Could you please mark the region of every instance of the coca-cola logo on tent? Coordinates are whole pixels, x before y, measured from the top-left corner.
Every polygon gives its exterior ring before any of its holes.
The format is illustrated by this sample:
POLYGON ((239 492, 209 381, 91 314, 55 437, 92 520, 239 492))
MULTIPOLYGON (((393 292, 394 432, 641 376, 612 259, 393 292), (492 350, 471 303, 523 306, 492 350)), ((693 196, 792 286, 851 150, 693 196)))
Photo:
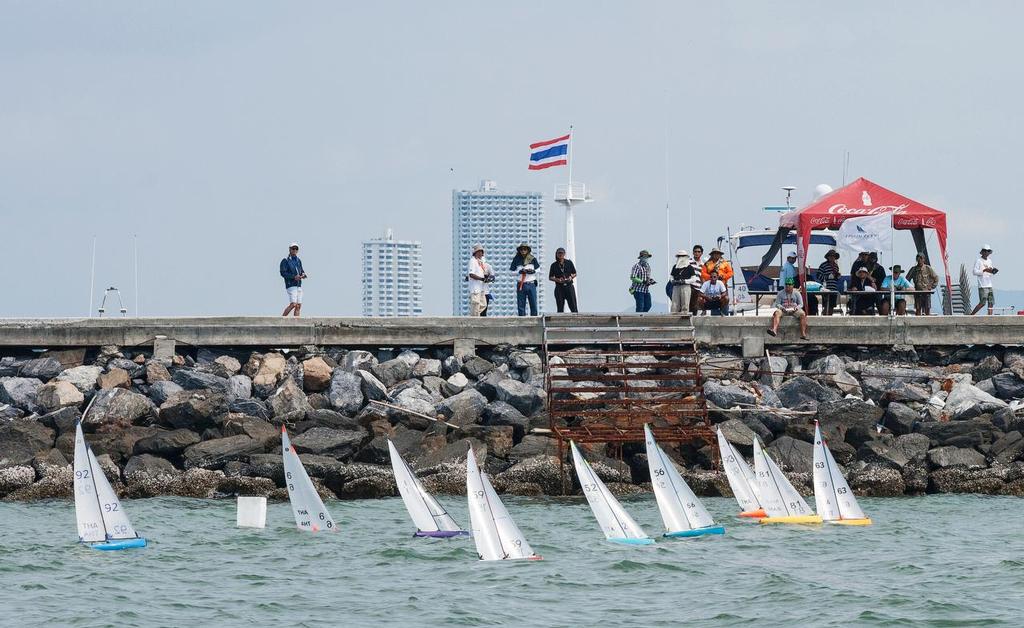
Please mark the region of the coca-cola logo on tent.
POLYGON ((828 214, 863 216, 875 215, 888 212, 892 212, 895 214, 905 213, 910 204, 892 205, 886 205, 874 207, 849 207, 845 204, 839 203, 828 208, 828 214))

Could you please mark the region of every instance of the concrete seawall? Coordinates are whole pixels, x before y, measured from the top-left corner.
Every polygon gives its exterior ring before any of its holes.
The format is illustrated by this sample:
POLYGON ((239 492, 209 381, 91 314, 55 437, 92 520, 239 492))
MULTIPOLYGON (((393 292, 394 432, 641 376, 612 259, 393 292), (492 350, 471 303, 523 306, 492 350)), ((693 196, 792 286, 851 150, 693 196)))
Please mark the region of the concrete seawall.
MULTIPOLYGON (((544 338, 544 324, 541 318, 496 318, 434 317, 402 318, 316 317, 299 319, 275 317, 186 317, 178 318, 0 319, 0 346, 34 348, 84 347, 108 345, 144 346, 160 335, 182 344, 211 347, 296 347, 306 345, 352 347, 424 347, 450 345, 461 338, 482 345, 541 346, 544 338)), ((763 355, 763 347, 787 344, 824 344, 843 346, 958 346, 972 344, 1024 344, 1024 317, 978 317, 952 316, 919 318, 847 317, 811 318, 811 342, 800 343, 793 321, 787 321, 777 339, 764 334, 767 317, 741 316, 725 318, 703 316, 692 319, 698 343, 707 346, 744 346, 745 356, 763 355)), ((645 315, 606 315, 610 318, 618 316, 622 325, 643 326, 645 315)))

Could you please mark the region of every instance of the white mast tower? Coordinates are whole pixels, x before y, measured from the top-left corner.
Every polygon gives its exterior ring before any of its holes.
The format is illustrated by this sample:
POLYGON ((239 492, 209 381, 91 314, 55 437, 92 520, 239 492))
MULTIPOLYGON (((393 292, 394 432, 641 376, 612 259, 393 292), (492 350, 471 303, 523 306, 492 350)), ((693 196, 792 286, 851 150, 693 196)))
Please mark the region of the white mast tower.
POLYGON ((573 127, 570 125, 568 156, 568 183, 555 185, 554 201, 565 205, 565 241, 566 257, 577 264, 576 256, 574 230, 574 214, 573 203, 592 203, 592 199, 584 184, 580 182, 574 182, 572 178, 572 137, 573 127))

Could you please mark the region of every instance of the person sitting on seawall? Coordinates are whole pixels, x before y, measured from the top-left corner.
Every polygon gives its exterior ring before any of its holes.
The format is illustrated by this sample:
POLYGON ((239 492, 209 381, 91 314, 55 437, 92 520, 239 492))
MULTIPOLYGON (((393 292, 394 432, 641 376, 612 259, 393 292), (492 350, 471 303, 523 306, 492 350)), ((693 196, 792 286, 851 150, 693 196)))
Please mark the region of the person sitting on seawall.
MULTIPOLYGON (((892 267, 892 275, 888 276, 883 280, 880 298, 880 315, 889 315, 891 307, 889 299, 889 291, 891 287, 897 290, 909 290, 913 289, 912 285, 902 274, 902 267, 897 264, 892 267)), ((896 310, 895 314, 901 316, 906 315, 906 299, 904 295, 896 295, 895 300, 896 306, 896 310)))
POLYGON ((918 253, 916 257, 916 265, 909 270, 906 276, 914 285, 914 289, 918 291, 928 291, 930 294, 914 294, 915 314, 919 316, 931 314, 931 296, 930 292, 934 291, 938 284, 938 276, 934 269, 926 263, 926 259, 924 253, 918 253))
POLYGON ((792 316, 798 320, 801 334, 800 339, 808 340, 808 325, 807 316, 803 308, 803 302, 800 292, 794 289, 794 282, 792 278, 786 278, 784 289, 778 293, 774 303, 775 311, 772 317, 772 325, 765 331, 771 336, 777 336, 779 325, 783 316, 792 316))
POLYGON ((877 299, 876 288, 874 281, 870 276, 869 271, 866 266, 860 266, 857 270, 855 276, 851 278, 850 284, 848 287, 848 292, 868 293, 863 295, 849 295, 852 303, 849 307, 854 315, 863 315, 874 314, 877 299))
POLYGON ((517 277, 517 288, 516 292, 518 316, 526 316, 527 302, 529 306, 530 316, 538 316, 537 295, 537 272, 540 267, 540 261, 532 255, 532 249, 527 243, 523 243, 517 248, 517 252, 510 265, 510 270, 514 272, 517 277))
POLYGON ((702 284, 700 291, 700 309, 709 311, 710 314, 715 315, 724 316, 729 314, 729 296, 727 286, 720 278, 717 270, 712 270, 709 279, 702 284))
POLYGON ((652 257, 648 250, 641 250, 638 256, 638 260, 632 268, 630 276, 631 284, 628 291, 633 295, 635 302, 635 311, 639 313, 649 312, 652 307, 652 302, 650 292, 650 286, 657 282, 651 276, 651 269, 648 260, 652 257))

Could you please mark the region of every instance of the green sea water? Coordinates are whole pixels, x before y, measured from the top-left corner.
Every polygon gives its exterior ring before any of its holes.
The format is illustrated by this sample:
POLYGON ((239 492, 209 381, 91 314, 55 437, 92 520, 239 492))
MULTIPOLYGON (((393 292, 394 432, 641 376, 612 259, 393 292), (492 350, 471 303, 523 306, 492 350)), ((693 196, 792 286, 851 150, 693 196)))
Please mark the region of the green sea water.
MULTIPOLYGON (((912 498, 860 500, 876 525, 863 528, 832 526, 763 526, 735 519, 736 503, 723 497, 704 500, 710 512, 728 528, 723 537, 658 541, 654 546, 621 546, 605 542, 582 498, 506 499, 507 506, 543 562, 478 562, 472 539, 416 539, 400 499, 327 503, 341 530, 333 535, 297 532, 287 503, 270 504, 266 530, 236 529, 234 501, 169 498, 129 501, 124 504, 138 530, 151 541, 146 549, 103 553, 77 544, 72 503, 0 504, 0 624, 7 626, 541 626, 897 626, 1024 625, 1024 498, 944 495, 912 498)), ((649 534, 661 533, 661 522, 652 496, 623 502, 649 534)), ((458 522, 468 525, 465 497, 442 498, 458 522)))

